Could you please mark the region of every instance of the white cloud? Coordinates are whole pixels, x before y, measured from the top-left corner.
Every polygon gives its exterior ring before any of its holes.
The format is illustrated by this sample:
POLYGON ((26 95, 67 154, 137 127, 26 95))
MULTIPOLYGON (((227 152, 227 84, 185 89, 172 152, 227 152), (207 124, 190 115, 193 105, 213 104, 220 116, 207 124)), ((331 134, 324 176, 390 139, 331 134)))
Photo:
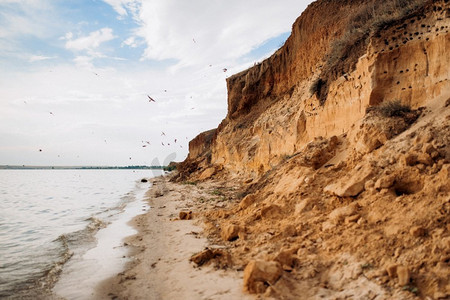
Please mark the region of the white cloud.
POLYGON ((135 39, 137 38, 133 36, 128 38, 122 43, 121 47, 122 46, 127 46, 133 48, 135 48, 141 45, 143 43, 135 39))
POLYGON ((56 58, 54 57, 39 55, 32 55, 29 59, 30 62, 42 61, 56 58))
POLYGON ((87 36, 83 36, 73 39, 73 34, 70 32, 65 35, 67 41, 65 45, 66 49, 76 51, 92 51, 98 48, 102 43, 107 42, 116 38, 113 34, 113 29, 105 27, 99 30, 92 32, 87 36))
POLYGON ((57 21, 53 9, 48 0, 36 1, 38 0, 2 0, 0 3, 0 38, 5 38, 10 39, 15 38, 21 35, 28 35, 40 38, 49 36, 55 30, 55 26, 51 26, 51 22, 57 21))
POLYGON ((103 1, 112 6, 115 11, 119 14, 119 19, 122 19, 130 14, 128 13, 129 11, 133 17, 139 9, 140 8, 141 0, 103 0, 103 1))
MULTIPOLYGON (((135 18, 140 26, 135 32, 135 36, 145 39, 147 46, 144 54, 144 58, 157 60, 172 59, 179 60, 181 65, 202 65, 221 62, 232 61, 244 55, 268 40, 290 30, 293 22, 310 1, 287 0, 283 1, 259 0, 249 0, 244 2, 239 0, 219 1, 202 0, 186 1, 169 0, 159 1, 149 1, 141 0, 139 10, 135 12, 135 18)), ((119 2, 124 5, 131 1, 121 0, 116 0, 116 6, 119 2)))

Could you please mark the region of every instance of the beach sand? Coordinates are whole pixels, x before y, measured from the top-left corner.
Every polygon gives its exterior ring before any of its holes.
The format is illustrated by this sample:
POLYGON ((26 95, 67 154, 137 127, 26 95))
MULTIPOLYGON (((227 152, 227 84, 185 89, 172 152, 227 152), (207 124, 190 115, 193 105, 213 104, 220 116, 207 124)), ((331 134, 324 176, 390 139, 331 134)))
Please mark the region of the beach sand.
MULTIPOLYGON (((178 219, 180 211, 196 211, 206 208, 203 199, 210 201, 215 198, 211 196, 211 188, 189 184, 178 184, 169 182, 167 177, 160 177, 152 180, 153 185, 146 195, 149 204, 151 208, 147 213, 134 218, 131 223, 139 233, 127 238, 123 243, 129 247, 132 260, 124 271, 102 283, 94 295, 96 299, 255 299, 250 295, 243 293, 242 282, 243 273, 235 270, 218 270, 210 265, 199 267, 189 260, 191 256, 203 250, 207 247, 214 247, 202 234, 201 221, 195 218, 195 213, 193 220, 182 220, 178 219)), ((222 205, 213 201, 206 206, 222 205)))

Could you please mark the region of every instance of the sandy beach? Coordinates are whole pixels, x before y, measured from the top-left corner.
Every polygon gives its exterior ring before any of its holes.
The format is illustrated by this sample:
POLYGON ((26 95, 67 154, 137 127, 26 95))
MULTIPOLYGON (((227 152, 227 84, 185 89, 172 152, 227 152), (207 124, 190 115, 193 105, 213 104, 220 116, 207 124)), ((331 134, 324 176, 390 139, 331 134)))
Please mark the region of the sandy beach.
POLYGON ((177 184, 169 182, 166 177, 154 178, 152 188, 146 193, 146 198, 151 208, 147 213, 134 218, 131 223, 139 233, 128 238, 123 242, 130 250, 132 261, 123 272, 101 284, 94 298, 103 299, 255 299, 249 295, 243 293, 242 282, 242 272, 234 270, 218 270, 209 265, 199 267, 190 260, 191 256, 207 248, 220 247, 212 245, 202 234, 202 227, 195 213, 200 209, 207 209, 215 206, 222 207, 224 199, 215 193, 211 182, 198 186, 191 183, 177 184), (180 211, 194 212, 192 220, 179 220, 180 211))

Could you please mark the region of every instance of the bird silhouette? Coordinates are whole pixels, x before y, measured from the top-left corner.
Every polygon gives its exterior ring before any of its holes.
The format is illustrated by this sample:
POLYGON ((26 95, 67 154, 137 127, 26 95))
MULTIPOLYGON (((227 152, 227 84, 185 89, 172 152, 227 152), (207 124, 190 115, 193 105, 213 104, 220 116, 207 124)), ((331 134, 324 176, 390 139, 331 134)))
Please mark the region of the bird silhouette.
POLYGON ((177 139, 174 139, 174 142, 177 143, 177 139))
POLYGON ((149 102, 156 102, 153 98, 148 95, 147 96, 149 100, 149 102))
POLYGON ((227 68, 223 68, 223 72, 227 72, 227 68))
POLYGON ((166 135, 163 131, 161 134, 161 136, 165 136, 166 135))

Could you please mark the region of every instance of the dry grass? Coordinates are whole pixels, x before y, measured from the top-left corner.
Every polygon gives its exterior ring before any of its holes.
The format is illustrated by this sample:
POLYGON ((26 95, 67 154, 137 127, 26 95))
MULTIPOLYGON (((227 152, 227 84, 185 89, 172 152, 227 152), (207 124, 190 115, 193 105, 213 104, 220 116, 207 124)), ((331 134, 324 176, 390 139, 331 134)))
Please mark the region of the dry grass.
POLYGON ((394 100, 392 101, 387 101, 382 103, 378 106, 370 107, 369 110, 375 111, 379 113, 384 117, 402 117, 406 114, 412 112, 411 107, 407 105, 403 105, 400 101, 401 100, 394 100))

